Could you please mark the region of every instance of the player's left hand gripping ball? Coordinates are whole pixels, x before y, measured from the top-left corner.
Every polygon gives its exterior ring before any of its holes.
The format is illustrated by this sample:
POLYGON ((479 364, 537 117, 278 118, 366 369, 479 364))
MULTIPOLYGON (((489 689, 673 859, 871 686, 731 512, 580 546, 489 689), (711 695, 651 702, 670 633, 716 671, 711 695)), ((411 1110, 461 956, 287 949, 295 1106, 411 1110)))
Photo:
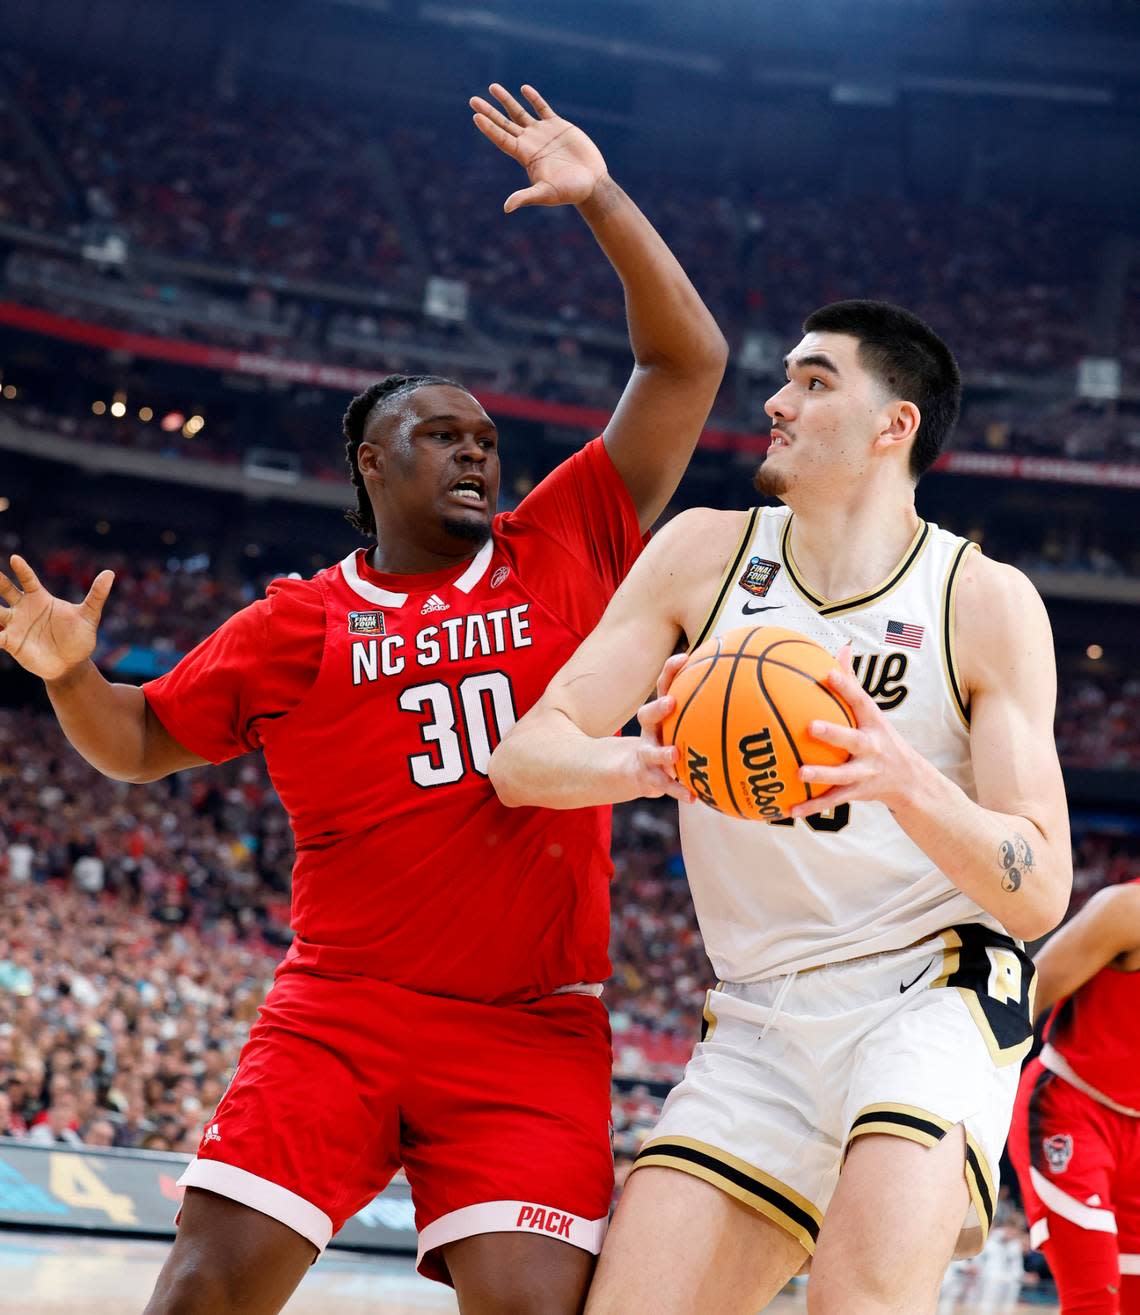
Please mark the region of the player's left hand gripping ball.
POLYGON ((879 801, 893 810, 906 798, 916 779, 917 756, 862 687, 852 670, 850 645, 845 645, 837 655, 836 666, 828 676, 828 685, 847 702, 856 717, 855 729, 825 721, 813 721, 809 727, 811 737, 848 752, 848 760, 836 766, 805 766, 799 770, 800 779, 815 785, 830 786, 826 793, 792 808, 791 815, 797 818, 831 810, 842 804, 857 801, 879 801))

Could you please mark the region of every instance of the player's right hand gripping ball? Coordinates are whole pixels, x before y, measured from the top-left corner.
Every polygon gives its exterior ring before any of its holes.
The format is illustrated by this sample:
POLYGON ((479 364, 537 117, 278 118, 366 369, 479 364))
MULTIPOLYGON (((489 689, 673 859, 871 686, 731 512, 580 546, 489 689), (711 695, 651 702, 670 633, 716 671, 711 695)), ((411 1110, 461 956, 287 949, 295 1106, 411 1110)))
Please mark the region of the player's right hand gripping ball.
POLYGON ((825 682, 836 661, 819 645, 796 632, 780 628, 743 626, 710 639, 692 653, 669 687, 677 704, 661 725, 662 743, 678 746, 677 776, 699 800, 727 816, 769 822, 781 819, 796 804, 823 794, 830 787, 801 782, 797 770, 804 765, 834 765, 847 760, 848 753, 810 737, 808 727, 815 719, 856 726, 853 710, 825 682))

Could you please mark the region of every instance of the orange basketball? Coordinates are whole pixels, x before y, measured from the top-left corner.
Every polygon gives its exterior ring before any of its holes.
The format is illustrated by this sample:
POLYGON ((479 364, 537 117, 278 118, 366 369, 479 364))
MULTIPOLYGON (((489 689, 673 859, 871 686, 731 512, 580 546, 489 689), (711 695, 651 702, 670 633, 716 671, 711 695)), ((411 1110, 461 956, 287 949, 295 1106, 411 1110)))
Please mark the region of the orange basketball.
POLYGON ((802 765, 836 765, 850 755, 811 737, 806 728, 817 719, 855 726, 855 719, 848 704, 825 683, 836 660, 820 646, 797 632, 779 628, 742 626, 705 642, 689 656, 670 688, 677 706, 662 724, 662 743, 678 746, 677 778, 701 801, 727 816, 769 822, 784 817, 794 805, 825 793, 829 787, 802 782, 797 773, 802 765))

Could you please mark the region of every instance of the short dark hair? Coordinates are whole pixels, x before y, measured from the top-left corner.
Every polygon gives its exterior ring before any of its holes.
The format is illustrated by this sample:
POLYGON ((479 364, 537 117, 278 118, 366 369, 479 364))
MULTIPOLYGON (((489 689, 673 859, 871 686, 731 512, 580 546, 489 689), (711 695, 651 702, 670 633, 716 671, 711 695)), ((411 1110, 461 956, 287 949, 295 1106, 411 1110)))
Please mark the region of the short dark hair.
POLYGON ((960 407, 962 388, 959 368, 952 352, 932 328, 913 313, 890 303, 868 300, 844 300, 817 309, 803 322, 803 332, 829 332, 849 335, 859 340, 858 359, 862 366, 896 396, 916 404, 921 414, 921 422, 910 452, 910 472, 916 480, 934 463, 955 426, 960 407))
POLYGON ((365 535, 370 536, 376 534, 376 523, 359 466, 358 451, 363 441, 368 422, 377 405, 401 392, 412 392, 423 386, 442 385, 463 388, 461 384, 442 376, 392 374, 375 383, 352 399, 343 417, 342 429, 346 442, 346 456, 351 482, 357 493, 357 506, 346 510, 345 517, 351 525, 365 535))

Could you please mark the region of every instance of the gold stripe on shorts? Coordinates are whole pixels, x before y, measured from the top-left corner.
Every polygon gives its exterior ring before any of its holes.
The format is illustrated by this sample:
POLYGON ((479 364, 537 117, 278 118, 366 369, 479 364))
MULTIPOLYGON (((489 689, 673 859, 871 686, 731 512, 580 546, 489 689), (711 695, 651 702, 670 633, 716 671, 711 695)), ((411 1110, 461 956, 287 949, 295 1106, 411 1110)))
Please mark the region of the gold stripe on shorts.
POLYGON ((821 1211, 807 1199, 779 1180, 742 1160, 712 1145, 685 1136, 664 1136, 646 1144, 635 1159, 633 1170, 645 1167, 664 1167, 687 1173, 711 1184, 763 1215, 797 1240, 810 1255, 814 1252, 823 1218, 821 1211))

